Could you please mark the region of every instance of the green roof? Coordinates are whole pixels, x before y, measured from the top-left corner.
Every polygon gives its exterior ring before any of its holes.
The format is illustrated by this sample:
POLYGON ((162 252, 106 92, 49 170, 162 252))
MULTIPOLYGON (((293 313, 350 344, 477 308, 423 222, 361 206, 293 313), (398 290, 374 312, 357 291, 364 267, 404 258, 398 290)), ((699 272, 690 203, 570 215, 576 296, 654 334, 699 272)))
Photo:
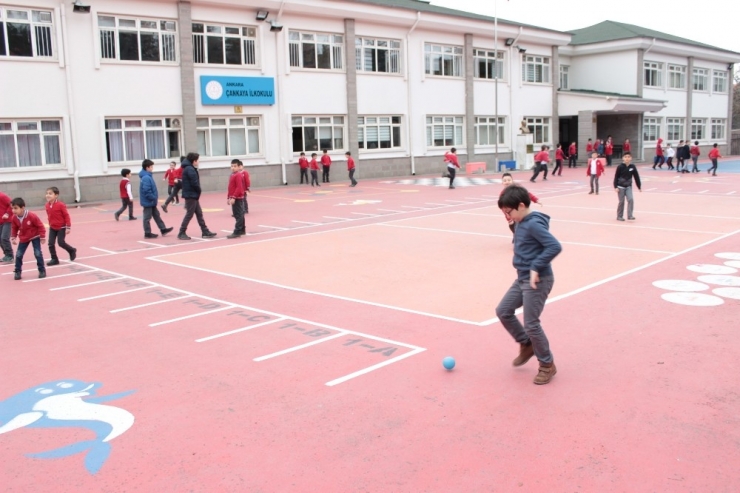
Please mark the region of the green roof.
POLYGON ((637 38, 652 38, 710 49, 723 51, 735 54, 737 53, 710 45, 630 24, 621 23, 613 21, 605 21, 589 27, 570 31, 573 35, 570 44, 575 46, 637 38))

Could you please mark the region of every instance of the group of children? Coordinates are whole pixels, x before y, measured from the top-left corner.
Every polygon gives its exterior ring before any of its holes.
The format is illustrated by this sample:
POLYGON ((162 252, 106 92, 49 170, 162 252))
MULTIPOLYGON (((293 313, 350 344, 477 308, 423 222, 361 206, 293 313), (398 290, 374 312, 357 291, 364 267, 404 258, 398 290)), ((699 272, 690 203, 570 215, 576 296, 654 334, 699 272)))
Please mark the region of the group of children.
MULTIPOLYGON (((318 180, 319 162, 321 163, 322 171, 322 183, 330 183, 330 170, 332 161, 327 149, 324 149, 320 161, 317 161, 317 153, 312 153, 310 162, 306 157, 305 153, 301 151, 298 162, 300 169, 300 184, 304 184, 304 178, 307 185, 309 183, 308 174, 310 170, 311 176, 311 186, 320 186, 318 180)), ((350 182, 350 187, 355 187, 358 182, 354 179, 355 169, 355 163, 350 151, 346 151, 345 155, 347 159, 347 166, 350 182)))
MULTIPOLYGON (((699 141, 695 141, 693 146, 688 140, 680 140, 676 148, 673 148, 670 143, 663 147, 663 138, 658 138, 656 146, 654 159, 653 170, 657 168, 662 169, 663 164, 667 164, 668 170, 676 169, 677 172, 685 173, 689 173, 688 166, 689 158, 693 164, 690 173, 699 173, 698 160, 701 153, 699 146, 699 141), (673 165, 674 156, 676 159, 676 166, 673 165)), ((714 143, 708 155, 713 165, 706 171, 715 177, 718 164, 718 159, 722 157, 718 148, 718 144, 714 143)))

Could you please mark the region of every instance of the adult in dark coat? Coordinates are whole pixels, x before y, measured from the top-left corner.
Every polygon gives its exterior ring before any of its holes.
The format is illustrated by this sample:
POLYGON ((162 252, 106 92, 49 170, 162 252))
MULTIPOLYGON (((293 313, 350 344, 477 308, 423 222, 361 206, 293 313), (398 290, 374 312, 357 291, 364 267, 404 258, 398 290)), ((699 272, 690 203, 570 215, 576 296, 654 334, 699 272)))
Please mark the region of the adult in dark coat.
POLYGON ((210 231, 205 222, 199 200, 201 193, 198 168, 199 162, 199 154, 195 153, 189 153, 186 158, 181 164, 182 172, 182 197, 185 201, 185 207, 186 213, 183 219, 178 236, 179 240, 188 240, 192 239, 186 233, 189 224, 194 214, 201 229, 203 238, 208 238, 216 236, 216 233, 210 231))

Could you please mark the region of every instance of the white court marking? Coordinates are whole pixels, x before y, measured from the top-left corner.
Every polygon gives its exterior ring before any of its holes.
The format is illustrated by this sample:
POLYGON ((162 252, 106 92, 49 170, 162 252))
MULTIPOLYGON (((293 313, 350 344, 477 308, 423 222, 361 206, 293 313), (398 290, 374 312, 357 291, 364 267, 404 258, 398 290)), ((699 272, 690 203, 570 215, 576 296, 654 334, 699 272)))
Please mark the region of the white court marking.
POLYGON ((740 269, 740 261, 736 260, 730 260, 723 263, 727 266, 740 269))
POLYGON ((341 337, 345 336, 348 334, 342 330, 341 332, 312 341, 304 344, 291 347, 284 350, 278 351, 267 355, 254 358, 253 361, 258 362, 263 361, 279 356, 306 348, 341 337))
POLYGON ((698 280, 705 283, 731 287, 740 287, 740 277, 736 276, 724 275, 705 275, 703 276, 699 276, 698 280))
POLYGON ((193 296, 184 295, 179 296, 168 299, 138 305, 111 310, 110 313, 116 313, 150 306, 180 300, 188 298, 193 296))
POLYGON ((740 300, 740 288, 734 287, 724 287, 722 288, 717 288, 711 291, 715 294, 725 298, 736 300, 740 300))
POLYGON ((50 291, 54 291, 63 290, 86 286, 100 284, 123 279, 124 277, 115 278, 86 283, 79 284, 60 287, 55 288, 51 288, 50 291))
POLYGON ((72 276, 82 274, 94 272, 96 270, 92 269, 88 270, 54 276, 47 276, 46 278, 40 279, 33 279, 21 281, 24 282, 32 282, 43 281, 51 279, 55 279, 72 276))
POLYGON ((720 265, 710 264, 695 264, 687 266, 687 269, 693 272, 707 274, 732 274, 737 273, 738 270, 732 267, 720 265))
POLYGON ((77 301, 81 302, 98 299, 106 297, 116 296, 119 295, 152 288, 154 286, 148 286, 122 291, 84 298, 78 299, 77 301))
POLYGON ((660 280, 652 283, 655 287, 669 291, 694 292, 708 290, 709 286, 703 283, 694 281, 680 280, 660 280))
POLYGON ((674 303, 688 306, 705 307, 710 307, 722 305, 725 301, 723 299, 716 296, 706 294, 689 292, 674 292, 670 293, 665 293, 660 297, 667 301, 674 303))
POLYGON ((290 229, 290 228, 279 227, 275 226, 267 225, 258 225, 258 227, 264 228, 268 228, 282 231, 290 229))
POLYGON ((205 337, 194 341, 199 343, 231 335, 242 332, 272 324, 277 322, 281 322, 287 320, 286 318, 278 318, 253 325, 229 331, 211 336, 205 337))
POLYGON ((234 305, 229 305, 224 307, 223 307, 198 313, 167 320, 150 324, 149 323, 149 327, 154 327, 168 324, 188 319, 211 314, 223 311, 234 308, 234 305))
POLYGON ((139 243, 156 247, 161 248, 166 248, 166 246, 164 245, 139 240, 138 243, 139 243))
POLYGON ((732 252, 721 252, 723 253, 719 253, 715 254, 715 257, 723 259, 733 260, 737 260, 740 261, 740 253, 732 252))
POLYGON ((108 254, 117 254, 120 252, 117 252, 100 248, 96 247, 89 247, 92 249, 96 250, 101 251, 108 254))

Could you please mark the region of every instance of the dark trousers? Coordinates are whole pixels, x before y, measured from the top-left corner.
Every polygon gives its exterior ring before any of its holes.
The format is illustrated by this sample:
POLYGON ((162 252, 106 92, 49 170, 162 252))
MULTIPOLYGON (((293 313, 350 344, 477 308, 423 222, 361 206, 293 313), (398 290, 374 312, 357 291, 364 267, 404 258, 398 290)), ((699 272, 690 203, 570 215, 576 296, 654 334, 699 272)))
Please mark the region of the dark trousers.
POLYGON ((537 177, 541 171, 544 173, 544 177, 545 181, 547 179, 548 169, 546 164, 535 164, 534 171, 533 175, 530 181, 535 181, 537 177))
POLYGON ((244 214, 246 214, 250 211, 248 211, 248 206, 247 195, 245 191, 245 197, 242 199, 244 208, 244 214))
POLYGON ((691 158, 693 163, 692 172, 699 172, 698 165, 698 156, 692 156, 691 158))
POLYGON ((668 169, 673 169, 674 167, 672 163, 672 157, 668 157, 666 161, 666 163, 668 167, 668 169))
POLYGON ((128 198, 121 198, 122 206, 114 215, 119 216, 128 208, 129 213, 129 217, 132 218, 133 216, 133 201, 132 201, 128 198))
POLYGON ((318 170, 311 170, 311 184, 313 187, 315 182, 316 186, 320 186, 318 180, 318 170))
POLYGON ((194 214, 203 234, 209 231, 204 219, 202 210, 198 199, 185 198, 185 207, 186 213, 181 224, 179 234, 185 234, 189 224, 194 214))
POLYGON ((657 166, 661 168, 662 168, 662 166, 665 162, 665 157, 656 155, 654 158, 654 162, 653 169, 657 166))
POLYGON ((682 167, 683 166, 685 165, 684 158, 682 157, 677 157, 677 162, 676 167, 677 171, 680 171, 682 167))
POLYGON ((6 223, 0 224, 0 245, 2 246, 2 250, 5 256, 12 257, 13 253, 12 245, 10 241, 11 230, 12 226, 10 222, 6 223))
POLYGON ((718 160, 715 158, 711 158, 711 160, 712 166, 708 169, 708 173, 712 173, 715 177, 716 175, 716 171, 718 167, 718 160))
POLYGON ((40 238, 35 238, 28 242, 19 242, 17 249, 15 263, 15 272, 21 273, 22 271, 23 258, 30 243, 33 245, 33 250, 39 272, 45 272, 44 260, 41 248, 41 243, 40 238))
POLYGON ((456 168, 452 167, 448 167, 447 169, 449 176, 449 187, 452 188, 453 186, 454 181, 456 173, 456 168))
POLYGON ((326 183, 330 182, 329 178, 330 166, 326 165, 322 165, 322 172, 323 170, 322 178, 322 182, 326 183))
POLYGON ((575 155, 570 155, 569 158, 568 162, 569 168, 573 168, 577 167, 577 156, 575 155))
POLYGON ((606 164, 607 166, 611 166, 612 164, 612 155, 608 154, 604 157, 606 157, 606 164))
POLYGON ((167 206, 174 201, 179 204, 179 199, 178 194, 182 187, 182 182, 178 181, 172 186, 168 186, 168 197, 165 202, 163 206, 167 206))
POLYGON ((166 229, 166 226, 162 219, 159 211, 156 205, 152 207, 143 207, 143 226, 145 234, 151 234, 150 222, 153 218, 155 222, 160 231, 166 229))
POLYGON ((301 168, 300 171, 300 184, 304 184, 304 177, 305 179, 305 183, 308 184, 309 182, 308 173, 308 169, 306 168, 301 168))
POLYGON ((353 168, 349 170, 349 178, 351 182, 352 187, 353 186, 357 185, 357 181, 354 178, 355 168, 353 168))
POLYGON ((63 249, 71 255, 75 249, 66 243, 65 239, 66 233, 66 228, 64 228, 57 230, 50 228, 49 233, 48 245, 52 260, 58 260, 55 244, 58 240, 59 247, 63 249))
POLYGON ((558 175, 561 175, 562 171, 562 160, 556 160, 556 165, 552 172, 552 173, 554 176, 557 172, 558 175))
POLYGON ((244 199, 238 198, 240 199, 235 199, 232 205, 232 214, 235 219, 234 234, 245 234, 245 229, 244 206, 245 202, 244 199))

